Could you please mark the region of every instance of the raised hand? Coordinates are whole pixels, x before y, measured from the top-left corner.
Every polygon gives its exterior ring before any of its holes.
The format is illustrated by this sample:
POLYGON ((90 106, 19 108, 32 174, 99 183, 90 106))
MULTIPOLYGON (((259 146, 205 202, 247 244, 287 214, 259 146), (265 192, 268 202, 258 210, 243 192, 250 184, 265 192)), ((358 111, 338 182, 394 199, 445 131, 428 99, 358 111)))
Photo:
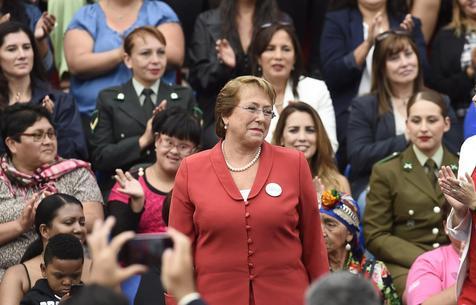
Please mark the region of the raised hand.
POLYGON ((45 108, 52 114, 54 110, 54 106, 55 106, 53 101, 47 94, 43 99, 41 105, 45 108))
POLYGON ((414 27, 414 23, 411 14, 407 14, 404 19, 400 24, 400 28, 409 32, 413 32, 412 31, 414 27))
POLYGON ((369 25, 367 40, 371 46, 372 44, 373 46, 375 39, 375 37, 382 32, 382 25, 383 21, 382 12, 379 12, 373 19, 371 23, 369 25))
POLYGON ((44 12, 41 16, 37 23, 35 27, 34 34, 35 39, 40 40, 42 40, 48 36, 53 30, 55 26, 56 22, 56 18, 55 16, 48 13, 49 12, 44 12))
POLYGON ((120 187, 117 190, 121 193, 128 195, 131 199, 130 205, 132 210, 136 213, 138 213, 143 209, 145 200, 145 196, 144 191, 141 185, 138 180, 133 177, 129 172, 124 172, 120 169, 116 169, 116 174, 113 178, 119 183, 120 187))
POLYGON ((218 39, 216 42, 216 46, 215 46, 217 54, 217 58, 219 62, 224 64, 233 69, 236 65, 236 57, 234 51, 229 43, 227 39, 218 39))
MULTIPOLYGON (((466 214, 470 204, 459 200, 464 200, 464 197, 461 196, 460 189, 462 188, 463 184, 460 185, 460 181, 458 180, 449 166, 442 166, 439 172, 439 177, 438 181, 443 194, 448 202, 453 208, 457 214, 458 218, 462 219, 466 214)), ((473 186, 473 193, 474 191, 474 187, 471 180, 471 186, 473 186)))

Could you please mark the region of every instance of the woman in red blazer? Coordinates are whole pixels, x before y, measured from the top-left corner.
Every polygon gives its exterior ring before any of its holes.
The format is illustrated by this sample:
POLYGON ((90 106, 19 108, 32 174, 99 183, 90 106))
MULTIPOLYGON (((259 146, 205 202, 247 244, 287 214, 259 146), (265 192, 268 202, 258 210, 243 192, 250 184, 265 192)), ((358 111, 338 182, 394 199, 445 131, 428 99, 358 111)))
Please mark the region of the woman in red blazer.
POLYGON ((219 93, 215 110, 217 119, 216 133, 222 140, 213 148, 183 160, 176 177, 171 206, 169 224, 190 237, 192 241, 198 290, 210 305, 243 305, 247 304, 302 305, 306 288, 312 280, 329 271, 326 249, 323 240, 316 194, 307 162, 303 154, 295 150, 271 145, 264 141, 272 118, 275 93, 271 85, 263 79, 250 76, 243 76, 230 81, 219 93))

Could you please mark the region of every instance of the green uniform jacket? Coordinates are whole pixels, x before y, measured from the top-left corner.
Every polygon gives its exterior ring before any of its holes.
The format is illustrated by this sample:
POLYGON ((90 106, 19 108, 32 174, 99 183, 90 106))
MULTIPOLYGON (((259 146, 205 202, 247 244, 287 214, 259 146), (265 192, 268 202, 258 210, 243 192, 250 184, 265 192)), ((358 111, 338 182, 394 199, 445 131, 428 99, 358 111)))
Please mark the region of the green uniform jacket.
MULTIPOLYGON (((377 164, 373 168, 370 180, 370 189, 367 195, 363 226, 367 249, 379 260, 383 261, 390 271, 400 295, 403 291, 408 270, 416 258, 424 252, 449 242, 444 231, 442 209, 445 200, 438 185, 433 187, 410 144, 401 154, 396 153, 392 156, 377 164)), ((442 165, 456 166, 458 161, 455 155, 444 149, 442 165)))

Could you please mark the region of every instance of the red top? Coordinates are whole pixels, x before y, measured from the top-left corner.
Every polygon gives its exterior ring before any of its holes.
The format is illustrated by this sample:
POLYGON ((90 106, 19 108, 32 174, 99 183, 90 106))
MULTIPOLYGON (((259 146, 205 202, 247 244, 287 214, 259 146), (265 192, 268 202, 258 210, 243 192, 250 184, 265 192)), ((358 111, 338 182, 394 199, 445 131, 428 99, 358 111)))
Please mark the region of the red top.
MULTIPOLYGON (((468 273, 465 279, 460 296, 458 300, 458 305, 467 305, 476 304, 476 241, 476 214, 474 211, 472 214, 472 223, 470 244, 468 252, 468 273)), ((476 183, 476 167, 472 174, 473 183, 476 183)))
POLYGON ((193 240, 194 259, 198 290, 209 305, 240 305, 249 304, 252 299, 256 305, 302 305, 305 291, 311 281, 329 271, 327 253, 322 233, 316 193, 308 165, 302 153, 294 150, 263 143, 258 172, 247 201, 244 201, 227 168, 221 149, 220 142, 214 148, 191 156, 182 161, 176 177, 170 213, 170 226, 175 228, 188 235, 193 240))

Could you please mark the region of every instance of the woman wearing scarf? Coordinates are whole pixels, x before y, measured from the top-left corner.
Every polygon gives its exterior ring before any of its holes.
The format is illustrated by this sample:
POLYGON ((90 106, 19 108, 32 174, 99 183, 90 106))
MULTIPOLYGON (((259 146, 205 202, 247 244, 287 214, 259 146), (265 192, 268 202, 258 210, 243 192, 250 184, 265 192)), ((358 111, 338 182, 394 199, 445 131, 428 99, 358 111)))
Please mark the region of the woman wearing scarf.
POLYGON ((328 253, 330 271, 347 270, 354 274, 359 274, 369 279, 376 288, 382 300, 384 305, 397 305, 401 304, 389 272, 383 262, 372 259, 368 259, 363 253, 363 249, 359 243, 359 234, 361 229, 358 205, 351 196, 334 190, 323 192, 321 199, 320 213, 322 230, 328 253))
POLYGON ((0 281, 6 268, 18 263, 26 248, 35 238, 35 233, 32 227, 35 213, 36 205, 41 197, 50 193, 60 192, 74 196, 82 202, 86 219, 86 227, 90 229, 95 219, 103 218, 102 200, 100 191, 88 163, 73 159, 62 159, 57 156, 57 148, 56 133, 48 110, 37 105, 18 103, 5 109, 0 120, 2 139, 6 148, 6 153, 0 160, 0 281))

